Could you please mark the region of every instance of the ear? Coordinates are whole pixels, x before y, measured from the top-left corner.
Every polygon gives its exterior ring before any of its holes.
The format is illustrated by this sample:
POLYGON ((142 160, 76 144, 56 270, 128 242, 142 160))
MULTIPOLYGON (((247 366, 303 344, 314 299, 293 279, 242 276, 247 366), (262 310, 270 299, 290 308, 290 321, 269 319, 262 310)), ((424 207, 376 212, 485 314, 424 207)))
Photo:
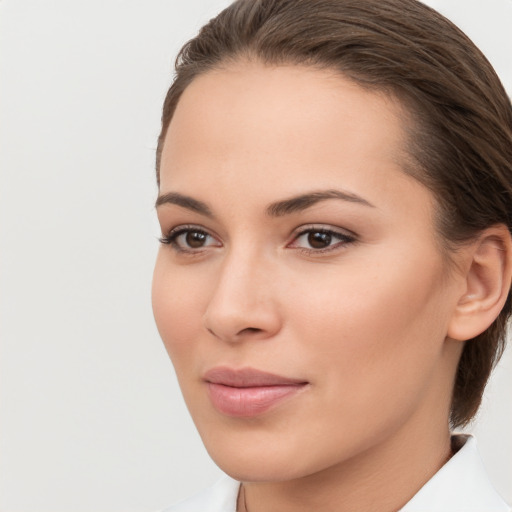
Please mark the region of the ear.
POLYGON ((465 286, 456 306, 449 325, 448 336, 453 339, 463 341, 473 338, 487 329, 496 319, 503 307, 510 291, 512 278, 512 245, 511 234, 505 225, 498 225, 487 229, 479 235, 476 241, 472 243, 464 250, 465 286))

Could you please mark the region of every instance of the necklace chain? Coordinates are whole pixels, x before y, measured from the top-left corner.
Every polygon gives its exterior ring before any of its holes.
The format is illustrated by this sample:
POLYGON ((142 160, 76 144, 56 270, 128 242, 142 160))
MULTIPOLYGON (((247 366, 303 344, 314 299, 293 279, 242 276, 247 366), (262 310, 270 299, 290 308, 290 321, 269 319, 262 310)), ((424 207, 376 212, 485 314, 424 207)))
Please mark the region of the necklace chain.
POLYGON ((248 512, 246 501, 246 498, 245 489, 242 483, 240 487, 239 499, 239 503, 237 508, 237 512, 248 512), (239 511, 238 509, 239 507, 240 509, 239 511))

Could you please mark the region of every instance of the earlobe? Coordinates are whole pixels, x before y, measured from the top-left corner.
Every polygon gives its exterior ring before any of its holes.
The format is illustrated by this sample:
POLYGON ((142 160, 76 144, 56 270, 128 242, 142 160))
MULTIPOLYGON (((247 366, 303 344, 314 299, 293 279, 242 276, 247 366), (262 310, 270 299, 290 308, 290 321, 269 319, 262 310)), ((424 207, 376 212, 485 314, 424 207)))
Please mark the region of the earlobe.
POLYGON ((512 272, 512 242, 511 235, 506 226, 499 225, 489 228, 481 233, 477 240, 468 247, 464 294, 460 296, 449 325, 448 336, 453 339, 463 341, 473 338, 487 329, 498 316, 504 305, 511 288, 512 272))

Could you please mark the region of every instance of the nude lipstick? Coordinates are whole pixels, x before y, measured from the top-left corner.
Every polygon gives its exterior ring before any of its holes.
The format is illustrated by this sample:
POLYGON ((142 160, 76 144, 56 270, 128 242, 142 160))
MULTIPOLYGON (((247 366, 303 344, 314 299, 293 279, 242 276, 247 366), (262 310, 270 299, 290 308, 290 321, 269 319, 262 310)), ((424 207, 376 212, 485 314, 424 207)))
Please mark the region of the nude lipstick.
POLYGON ((305 381, 289 378, 249 368, 237 369, 237 370, 226 367, 215 367, 204 374, 204 380, 207 384, 209 397, 214 407, 220 412, 228 416, 243 417, 250 417, 262 414, 277 404, 301 391, 309 384, 305 381))

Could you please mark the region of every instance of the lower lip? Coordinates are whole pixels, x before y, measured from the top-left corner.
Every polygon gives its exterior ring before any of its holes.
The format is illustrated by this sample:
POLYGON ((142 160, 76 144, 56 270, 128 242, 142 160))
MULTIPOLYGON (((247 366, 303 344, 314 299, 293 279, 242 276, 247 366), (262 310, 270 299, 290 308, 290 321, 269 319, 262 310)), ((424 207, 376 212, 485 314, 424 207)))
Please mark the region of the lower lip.
POLYGON ((288 385, 280 385, 256 387, 233 387, 212 383, 208 383, 209 396, 215 408, 220 412, 226 415, 240 417, 252 417, 263 413, 284 400, 291 397, 305 388, 306 384, 288 385))

